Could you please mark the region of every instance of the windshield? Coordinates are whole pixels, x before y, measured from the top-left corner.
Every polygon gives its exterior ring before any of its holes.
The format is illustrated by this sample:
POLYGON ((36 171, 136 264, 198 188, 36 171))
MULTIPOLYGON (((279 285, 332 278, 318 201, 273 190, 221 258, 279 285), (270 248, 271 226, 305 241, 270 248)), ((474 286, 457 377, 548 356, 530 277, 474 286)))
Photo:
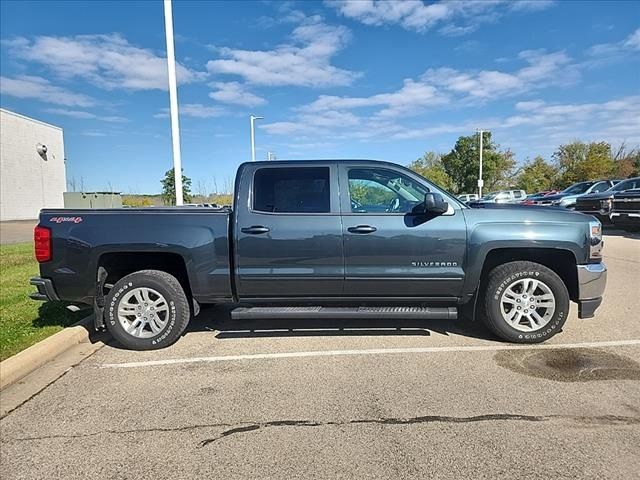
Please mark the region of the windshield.
POLYGON ((608 190, 613 191, 622 191, 630 189, 637 188, 640 186, 640 178, 631 178, 633 179, 628 179, 620 182, 610 189, 608 190))
POLYGON ((582 182, 573 185, 564 190, 563 189, 563 193, 572 194, 579 194, 584 193, 596 182, 582 182))

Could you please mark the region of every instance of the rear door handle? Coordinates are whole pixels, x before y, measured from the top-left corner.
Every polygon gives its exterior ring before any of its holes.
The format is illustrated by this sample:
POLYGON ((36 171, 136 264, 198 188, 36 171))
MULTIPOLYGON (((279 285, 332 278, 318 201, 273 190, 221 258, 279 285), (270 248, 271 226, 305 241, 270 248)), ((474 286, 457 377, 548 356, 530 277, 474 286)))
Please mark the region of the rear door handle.
POLYGON ((375 232, 377 230, 376 227, 371 226, 367 225, 357 225, 359 226, 350 227, 349 226, 347 230, 352 233, 361 234, 367 234, 375 232))
POLYGON ((259 234, 263 234, 268 232, 271 230, 267 227, 261 226, 250 226, 252 227, 247 227, 241 228, 241 232, 243 233, 256 235, 259 234))

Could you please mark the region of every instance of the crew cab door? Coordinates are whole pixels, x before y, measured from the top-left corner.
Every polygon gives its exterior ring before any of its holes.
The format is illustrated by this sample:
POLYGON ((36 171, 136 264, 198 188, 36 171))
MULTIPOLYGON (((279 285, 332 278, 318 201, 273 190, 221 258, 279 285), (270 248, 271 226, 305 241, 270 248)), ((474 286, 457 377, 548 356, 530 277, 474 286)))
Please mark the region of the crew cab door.
POLYGON ((415 206, 423 202, 425 192, 441 192, 407 169, 395 167, 391 163, 380 166, 354 163, 350 164, 339 164, 345 257, 345 296, 374 297, 380 299, 387 297, 410 297, 451 299, 461 293, 463 283, 466 246, 466 225, 459 204, 446 195, 450 207, 448 213, 438 216, 411 213, 415 206))
POLYGON ((236 281, 237 293, 240 299, 275 297, 280 298, 337 296, 342 294, 344 281, 343 243, 338 197, 338 177, 335 163, 307 162, 292 162, 282 163, 270 162, 245 164, 241 170, 241 177, 237 183, 236 222, 234 226, 236 281))

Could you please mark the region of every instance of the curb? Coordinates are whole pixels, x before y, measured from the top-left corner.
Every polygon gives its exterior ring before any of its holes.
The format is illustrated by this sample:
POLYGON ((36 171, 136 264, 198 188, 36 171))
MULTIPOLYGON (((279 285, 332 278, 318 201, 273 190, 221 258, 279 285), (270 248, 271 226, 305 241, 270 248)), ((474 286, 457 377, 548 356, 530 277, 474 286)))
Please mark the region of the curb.
POLYGON ((93 315, 89 315, 73 325, 64 329, 16 354, 0 363, 0 390, 16 382, 75 345, 89 341, 90 335, 93 331, 93 315))

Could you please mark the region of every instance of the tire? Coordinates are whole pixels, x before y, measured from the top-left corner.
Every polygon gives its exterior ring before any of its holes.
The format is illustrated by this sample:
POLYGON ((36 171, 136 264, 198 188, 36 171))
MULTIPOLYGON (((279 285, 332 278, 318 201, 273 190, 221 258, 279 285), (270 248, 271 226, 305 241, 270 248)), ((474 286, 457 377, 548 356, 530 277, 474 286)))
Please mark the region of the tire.
POLYGON ((484 293, 485 319, 486 326, 501 339, 515 343, 540 343, 560 332, 567 318, 569 311, 569 295, 563 280, 552 270, 540 264, 527 261, 514 261, 496 267, 489 273, 487 287, 484 293))
POLYGON ((105 324, 110 334, 125 348, 133 350, 150 350, 163 348, 172 344, 179 338, 186 328, 190 318, 190 310, 188 301, 182 286, 175 277, 163 271, 151 270, 142 270, 128 275, 119 280, 110 291, 106 298, 105 311, 105 324))

